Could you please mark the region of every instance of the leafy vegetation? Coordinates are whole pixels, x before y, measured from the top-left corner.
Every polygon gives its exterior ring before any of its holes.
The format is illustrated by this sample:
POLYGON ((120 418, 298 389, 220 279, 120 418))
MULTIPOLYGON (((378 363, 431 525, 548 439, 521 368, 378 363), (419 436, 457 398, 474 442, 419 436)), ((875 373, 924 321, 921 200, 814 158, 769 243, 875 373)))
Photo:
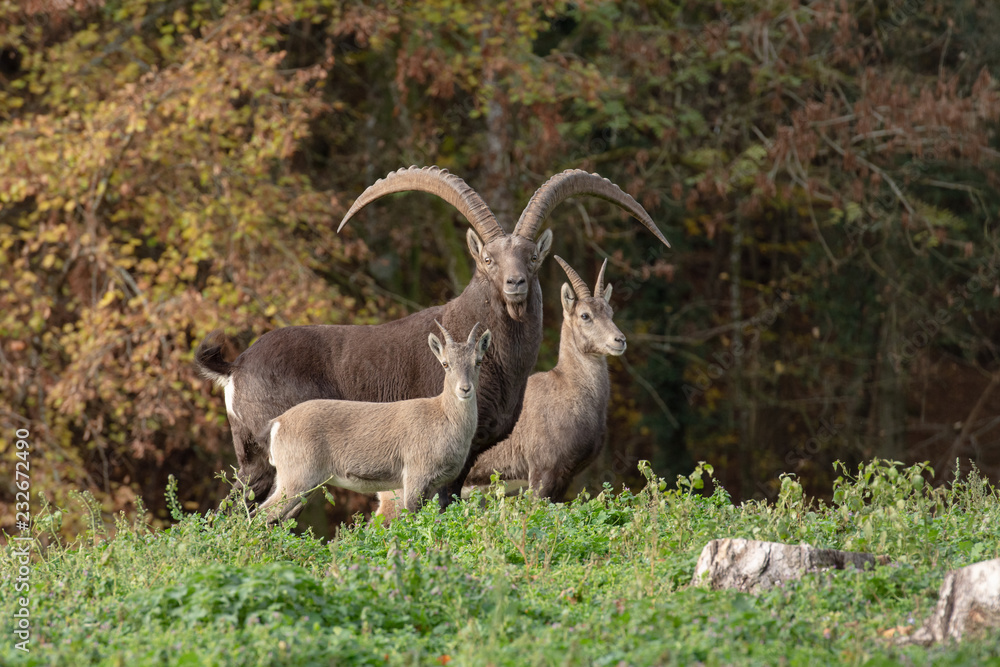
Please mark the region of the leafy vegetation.
MULTIPOLYGON (((975 472, 935 489, 928 468, 875 460, 852 471, 841 468, 831 503, 806 499, 796 478, 785 476, 777 502, 749 501, 736 506, 718 483, 711 494, 712 466, 702 465, 671 488, 643 465, 647 485, 640 492, 586 494, 563 506, 525 496, 508 498, 492 489, 441 513, 431 508, 390 524, 346 527, 329 543, 264 526, 238 507, 229 514, 183 514, 172 487, 167 495, 179 522, 163 531, 120 517, 112 536, 102 528, 99 507, 86 495, 75 496, 89 530, 66 545, 52 522, 67 511, 48 507, 39 525, 50 532, 51 542, 39 551, 31 573, 35 643, 27 656, 6 643, 0 649, 0 660, 9 665, 223 664, 256 665, 291 664, 615 665, 620 664, 1000 664, 1000 639, 995 635, 926 648, 895 644, 928 616, 946 570, 1000 555, 1000 493, 975 472), (698 554, 710 539, 728 536, 873 550, 893 560, 870 571, 823 571, 754 596, 690 585, 698 554)), ((17 568, 8 548, 0 565, 6 583, 17 568)), ((15 601, 4 595, 0 615, 9 618, 15 601)))

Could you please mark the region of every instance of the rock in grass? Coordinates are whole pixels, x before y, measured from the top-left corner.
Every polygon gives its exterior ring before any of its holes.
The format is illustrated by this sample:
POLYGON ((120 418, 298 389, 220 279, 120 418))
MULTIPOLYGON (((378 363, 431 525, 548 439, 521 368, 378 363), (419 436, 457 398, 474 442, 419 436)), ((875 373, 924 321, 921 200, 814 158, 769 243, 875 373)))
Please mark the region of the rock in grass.
POLYGON ((871 554, 815 548, 807 545, 793 545, 734 538, 712 540, 705 546, 698 560, 692 583, 717 589, 734 588, 742 592, 753 593, 769 588, 780 582, 799 578, 805 573, 825 569, 844 569, 849 566, 863 569, 865 565, 874 566, 877 558, 871 554))
POLYGON ((926 624, 905 640, 926 645, 952 638, 959 641, 964 636, 979 635, 1000 627, 1000 559, 993 559, 948 572, 940 589, 938 602, 934 612, 926 624))

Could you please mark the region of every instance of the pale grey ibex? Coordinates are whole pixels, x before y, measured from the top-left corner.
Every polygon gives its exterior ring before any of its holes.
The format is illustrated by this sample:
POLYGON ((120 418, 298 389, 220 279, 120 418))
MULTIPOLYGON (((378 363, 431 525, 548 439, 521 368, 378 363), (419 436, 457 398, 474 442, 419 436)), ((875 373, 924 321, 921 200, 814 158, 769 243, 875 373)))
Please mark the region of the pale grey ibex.
POLYGON ((552 177, 535 192, 510 235, 505 233, 482 198, 460 178, 436 167, 410 168, 394 171, 368 188, 353 205, 340 224, 341 229, 359 210, 387 194, 421 190, 441 197, 456 207, 473 227, 467 234, 468 247, 475 261, 475 270, 467 288, 451 301, 385 324, 361 326, 316 325, 287 327, 268 332, 230 364, 222 356, 223 343, 215 333, 202 342, 194 356, 203 373, 223 387, 239 465, 238 482, 251 488, 258 499, 268 496, 274 476, 265 445, 256 439, 268 421, 298 403, 318 398, 381 402, 433 396, 439 391, 443 373, 439 365, 417 353, 417 343, 432 331, 435 318, 453 330, 467 330, 478 321, 493 332, 493 345, 483 362, 478 425, 464 469, 440 495, 444 505, 459 491, 476 455, 509 435, 520 414, 526 382, 536 362, 542 335, 542 304, 537 272, 552 243, 551 229, 534 240, 540 226, 555 206, 574 195, 591 195, 610 201, 633 215, 665 245, 670 245, 641 205, 605 178, 578 170, 569 170, 552 177))
MULTIPOLYGON (((258 439, 269 449, 269 463, 277 469, 274 491, 258 510, 267 513, 269 523, 298 515, 309 493, 327 483, 365 493, 402 488, 404 507, 413 512, 439 487, 455 479, 463 468, 477 424, 477 397, 481 362, 490 344, 491 334, 487 329, 477 340, 478 323, 472 329, 465 343, 455 341, 444 327, 437 323, 445 339, 444 345, 432 332, 427 341, 444 374, 443 390, 437 397, 380 403, 317 399, 301 403, 272 420, 258 439)), ((393 356, 398 350, 386 349, 382 353, 393 356)))

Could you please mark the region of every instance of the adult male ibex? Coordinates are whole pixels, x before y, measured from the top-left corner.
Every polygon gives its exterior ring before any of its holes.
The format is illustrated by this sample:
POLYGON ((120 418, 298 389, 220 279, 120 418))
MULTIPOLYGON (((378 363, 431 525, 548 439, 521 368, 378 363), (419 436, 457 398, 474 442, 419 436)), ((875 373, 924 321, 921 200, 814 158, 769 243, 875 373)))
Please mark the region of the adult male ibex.
MULTIPOLYGON (((437 397, 380 403, 317 399, 298 404, 271 421, 258 439, 269 451, 269 463, 276 468, 276 483, 272 494, 258 509, 268 513, 269 523, 297 515, 305 503, 297 501, 326 483, 366 493, 402 488, 404 507, 413 512, 439 487, 455 479, 463 468, 477 423, 477 397, 481 363, 492 338, 488 329, 477 339, 478 323, 472 329, 465 343, 454 341, 448 331, 437 323, 445 339, 444 344, 431 332, 427 342, 444 372, 443 390, 437 397)), ((383 353, 391 356, 398 351, 389 349, 383 353)))

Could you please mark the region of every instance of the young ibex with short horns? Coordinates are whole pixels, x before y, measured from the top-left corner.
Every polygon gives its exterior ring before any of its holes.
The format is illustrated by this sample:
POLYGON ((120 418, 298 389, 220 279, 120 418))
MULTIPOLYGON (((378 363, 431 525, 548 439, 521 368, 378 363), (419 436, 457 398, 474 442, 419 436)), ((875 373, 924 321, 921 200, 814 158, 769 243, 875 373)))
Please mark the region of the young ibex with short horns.
POLYGON ((445 305, 431 307, 395 321, 378 325, 320 325, 287 327, 268 332, 230 364, 223 359, 220 340, 212 334, 197 349, 195 360, 205 375, 223 387, 239 465, 238 482, 251 488, 258 499, 269 494, 275 472, 268 462, 267 447, 256 438, 268 421, 298 403, 318 398, 384 402, 432 396, 438 392, 443 372, 439 365, 416 353, 417 342, 431 332, 435 318, 453 330, 466 330, 479 321, 493 332, 493 346, 483 361, 478 425, 465 466, 453 482, 440 493, 443 506, 458 492, 476 456, 509 435, 520 414, 526 382, 535 364, 542 337, 542 304, 537 272, 552 243, 551 229, 534 240, 540 226, 555 206, 572 196, 589 195, 610 201, 633 215, 665 245, 670 245, 642 206, 604 177, 570 169, 551 178, 534 193, 511 234, 506 234, 483 199, 460 178, 436 167, 410 168, 394 171, 368 188, 347 212, 340 229, 360 210, 383 196, 404 191, 420 191, 438 195, 456 207, 473 227, 467 233, 468 247, 475 261, 475 271, 466 290, 445 305))
POLYGON ((494 470, 505 480, 526 480, 537 495, 556 501, 562 500, 574 477, 595 459, 603 447, 606 429, 606 416, 610 394, 610 384, 606 356, 620 356, 626 351, 626 338, 613 321, 613 311, 609 304, 613 286, 604 284, 606 260, 600 269, 592 295, 585 282, 564 260, 555 256, 572 284, 562 284, 561 295, 563 317, 558 362, 552 370, 533 374, 528 380, 521 417, 509 437, 479 456, 465 483, 471 485, 488 485, 494 470))
MULTIPOLYGON (((298 404, 272 420, 258 439, 269 449, 269 463, 277 469, 273 494, 258 509, 267 513, 269 523, 297 515, 309 493, 327 483, 365 493, 401 488, 405 508, 416 512, 435 489, 455 479, 464 467, 477 423, 477 398, 481 363, 492 338, 488 329, 477 339, 478 323, 473 327, 465 343, 455 341, 444 327, 437 323, 445 339, 444 345, 432 332, 427 341, 444 374, 443 389, 437 397, 381 403, 318 399, 298 404)), ((382 353, 392 355, 398 351, 389 349, 382 353)))

